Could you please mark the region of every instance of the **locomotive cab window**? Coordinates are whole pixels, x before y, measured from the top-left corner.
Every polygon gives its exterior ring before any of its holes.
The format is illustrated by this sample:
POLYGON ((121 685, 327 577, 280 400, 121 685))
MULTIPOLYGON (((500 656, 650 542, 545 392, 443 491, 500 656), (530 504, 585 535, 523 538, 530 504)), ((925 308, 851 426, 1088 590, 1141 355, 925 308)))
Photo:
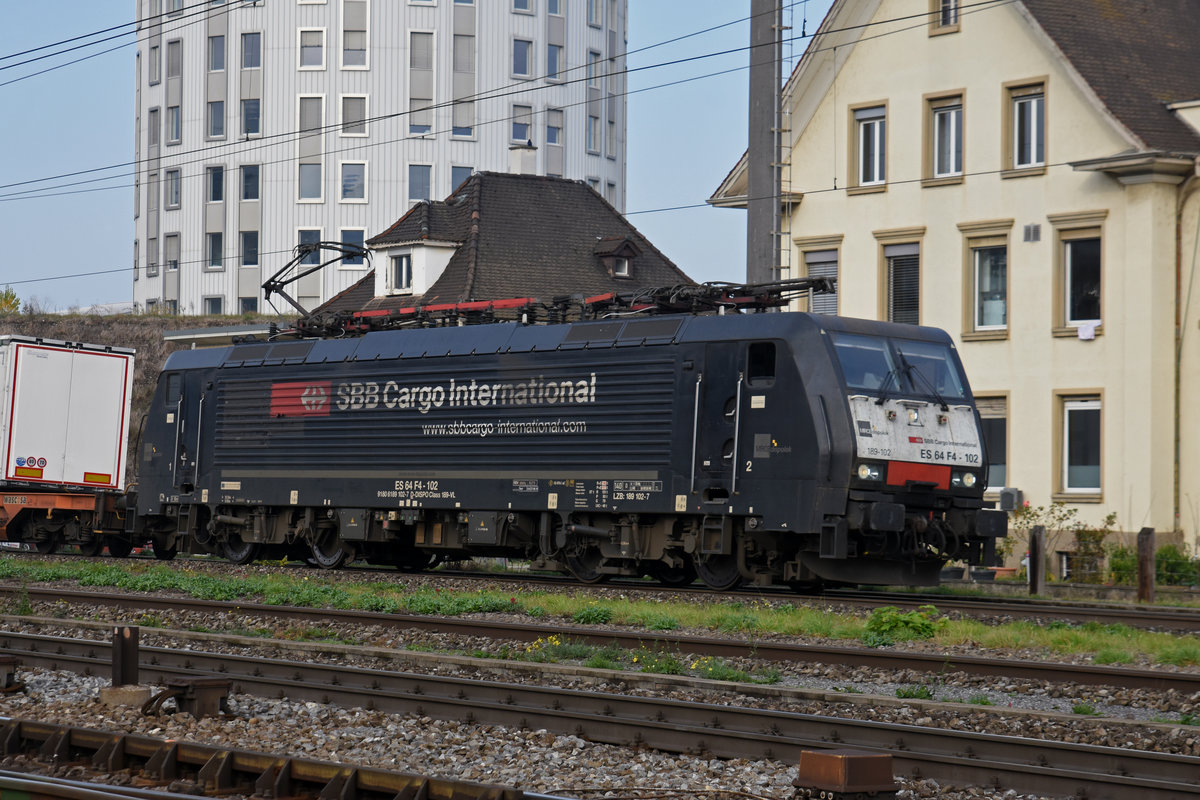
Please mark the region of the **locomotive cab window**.
POLYGON ((907 388, 918 394, 933 394, 945 399, 961 399, 965 397, 964 382, 952 358, 948 346, 933 342, 897 341, 895 345, 901 370, 907 381, 907 388))
POLYGON ((176 402, 179 398, 181 394, 182 382, 182 377, 180 373, 172 373, 166 376, 166 393, 165 398, 166 402, 171 403, 176 402))
POLYGON ((878 391, 894 370, 890 354, 883 339, 853 334, 834 334, 833 341, 836 354, 848 388, 878 391))
POLYGON ((776 347, 774 342, 754 342, 748 346, 746 373, 748 382, 752 384, 767 385, 773 383, 776 371, 776 347))

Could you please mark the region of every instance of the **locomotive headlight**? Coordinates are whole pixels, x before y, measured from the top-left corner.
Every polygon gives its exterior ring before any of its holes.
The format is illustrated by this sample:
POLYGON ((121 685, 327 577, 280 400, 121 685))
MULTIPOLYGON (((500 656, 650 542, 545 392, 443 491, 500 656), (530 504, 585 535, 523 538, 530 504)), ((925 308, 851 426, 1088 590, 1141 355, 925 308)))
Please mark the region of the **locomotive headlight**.
POLYGON ((917 408, 907 408, 907 418, 910 423, 915 423, 919 421, 919 416, 917 408))
POLYGON ((976 485, 977 477, 975 473, 971 472, 954 472, 951 477, 951 482, 953 486, 958 487, 972 488, 976 485))
POLYGON ((860 480, 869 481, 879 481, 882 477, 882 472, 879 466, 865 463, 861 463, 857 469, 857 475, 860 480))

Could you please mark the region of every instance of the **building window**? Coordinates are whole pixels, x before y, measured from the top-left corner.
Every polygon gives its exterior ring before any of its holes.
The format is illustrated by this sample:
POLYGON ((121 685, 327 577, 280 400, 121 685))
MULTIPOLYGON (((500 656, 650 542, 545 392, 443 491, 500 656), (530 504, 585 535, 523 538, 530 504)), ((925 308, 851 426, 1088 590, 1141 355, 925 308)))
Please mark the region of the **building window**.
POLYGON ((149 212, 153 212, 159 208, 159 176, 157 172, 148 173, 147 180, 147 208, 149 212))
POLYGON ((155 277, 159 274, 158 257, 158 242, 157 238, 152 237, 147 240, 147 264, 146 273, 147 277, 155 277))
POLYGON ((223 138, 225 134, 224 101, 210 101, 207 105, 207 111, 208 117, 207 124, 208 138, 223 138))
POLYGON ((261 68, 261 32, 251 32, 241 34, 241 65, 242 69, 254 69, 261 68))
POLYGON ((224 265, 223 240, 223 232, 210 232, 206 234, 206 268, 210 271, 218 271, 223 269, 224 265))
POLYGON ((470 178, 473 173, 473 168, 468 166, 451 166, 451 177, 452 191, 457 189, 470 178))
POLYGON ((179 268, 180 254, 180 239, 179 234, 167 234, 164 238, 164 260, 168 271, 177 271, 179 268))
POLYGON ((589 51, 587 58, 587 71, 586 69, 587 85, 590 87, 597 88, 599 84, 600 64, 600 53, 595 51, 589 51))
POLYGON ((342 39, 342 67, 352 69, 365 69, 368 63, 367 58, 368 38, 367 23, 369 16, 368 3, 364 0, 343 0, 342 7, 343 30, 342 39))
POLYGON ((587 6, 587 20, 589 25, 596 26, 600 26, 602 22, 602 13, 601 0, 586 0, 587 6))
POLYGON ((433 70, 433 34, 428 32, 410 32, 410 69, 417 70, 433 70))
POLYGON ((303 29, 299 32, 299 69, 324 69, 324 43, 325 31, 321 29, 303 29))
POLYGON ((1006 108, 1006 147, 1005 167, 1012 170, 1033 169, 1045 166, 1045 83, 1006 86, 1007 103, 1006 108))
POLYGON ((165 192, 165 207, 168 209, 176 209, 180 207, 181 201, 181 177, 179 169, 171 169, 164 172, 165 192))
POLYGON ((181 140, 181 110, 179 105, 168 106, 166 112, 167 138, 167 143, 179 143, 181 140))
POLYGON ((424 135, 431 132, 433 116, 432 99, 413 97, 410 100, 409 123, 409 133, 413 135, 424 135))
POLYGON ((323 125, 323 97, 299 97, 299 130, 304 131, 318 131, 323 125))
MULTIPOLYGON (((298 231, 298 245, 315 245, 321 241, 321 233, 320 229, 302 229, 298 231)), ((319 265, 321 262, 321 254, 319 249, 314 248, 313 250, 305 255, 301 261, 301 265, 319 265)))
POLYGON ((139 241, 135 239, 133 242, 133 280, 135 281, 139 280, 140 274, 139 251, 139 241))
POLYGON ((323 198, 322 187, 322 165, 318 163, 301 163, 299 167, 299 200, 319 201, 323 198))
POLYGON ((884 252, 887 270, 887 320, 909 324, 920 324, 920 274, 919 245, 915 244, 885 245, 884 252))
MULTIPOLYGON (((629 257, 616 257, 613 262, 613 277, 630 277, 631 273, 631 266, 629 257)), ((615 184, 608 184, 615 192, 615 184)))
POLYGON ((531 139, 532 123, 532 107, 521 105, 514 105, 512 108, 512 132, 511 137, 513 141, 523 143, 531 139))
POLYGON ((161 130, 160 113, 160 109, 156 108, 150 108, 147 114, 147 147, 157 147, 160 143, 161 130))
MULTIPOLYGON (((341 242, 346 245, 349 245, 361 248, 365 247, 365 231, 362 229, 342 229, 341 234, 341 242)), ((346 267, 360 267, 364 266, 364 256, 355 254, 353 255, 344 255, 339 266, 346 267)))
POLYGON ((942 26, 954 25, 958 23, 959 5, 958 0, 940 0, 940 8, 939 21, 942 26))
POLYGON ((407 254, 395 255, 390 257, 391 268, 390 272, 391 288, 394 293, 412 292, 412 263, 411 254, 407 254))
POLYGON ((167 43, 167 57, 166 76, 168 79, 181 77, 182 61, 182 40, 174 40, 167 43))
POLYGON ((559 74, 563 64, 563 45, 548 44, 547 51, 546 80, 556 81, 561 79, 559 74))
POLYGON ((960 0, 930 0, 930 35, 936 35, 955 32, 959 29, 960 0))
POLYGON ((546 0, 547 13, 552 15, 561 16, 562 14, 562 4, 563 0, 546 0))
POLYGON ((452 125, 451 132, 453 137, 469 137, 473 136, 474 108, 474 102, 455 102, 452 107, 452 125))
POLYGON ((207 297, 203 298, 204 308, 204 313, 209 316, 215 316, 223 314, 223 298, 218 296, 216 297, 207 297))
POLYGON ((171 315, 178 315, 178 301, 174 299, 167 299, 163 301, 164 313, 171 315))
POLYGON ((208 71, 223 71, 225 68, 225 39, 224 35, 208 36, 208 71))
POLYGON ((974 310, 973 329, 979 331, 1005 330, 1007 326, 1007 245, 1000 245, 973 247, 971 251, 973 264, 974 310))
POLYGON ((563 144, 562 138, 563 134, 563 113, 561 109, 548 109, 546 112, 546 144, 550 144, 559 145, 563 144))
POLYGON ((259 265, 259 231, 242 231, 240 234, 240 264, 244 267, 254 267, 259 265))
POLYGON ((531 13, 533 12, 532 0, 512 0, 512 5, 513 11, 531 13))
POLYGON ((409 184, 408 198, 410 202, 421 201, 428 201, 431 196, 431 181, 432 165, 410 164, 408 172, 409 184))
POLYGON ((615 120, 610 119, 607 123, 607 130, 605 140, 605 148, 606 156, 611 159, 615 158, 616 153, 617 129, 615 120))
POLYGON ((261 103, 260 99, 245 99, 241 101, 242 117, 242 134, 245 136, 256 136, 261 134, 261 122, 260 113, 261 103))
POLYGON ((975 396, 976 405, 981 418, 983 441, 986 450, 988 471, 987 491, 997 491, 1007 485, 1007 397, 983 397, 975 396))
POLYGON ((1065 318, 1067 326, 1077 326, 1087 324, 1098 324, 1101 319, 1101 241, 1099 237, 1071 239, 1064 242, 1065 296, 1065 318))
POLYGON ((255 297, 239 297, 240 313, 245 314, 256 314, 258 311, 258 299, 255 297))
MULTIPOLYGON (((834 249, 806 251, 803 256, 806 270, 806 276, 812 278, 829 278, 836 282, 838 275, 838 251, 834 249)), ((809 296, 808 311, 812 313, 831 315, 836 315, 838 305, 836 292, 824 293, 813 293, 809 296)))
POLYGON ((589 153, 599 154, 599 140, 600 132, 599 125, 600 121, 598 117, 589 115, 587 123, 587 137, 586 148, 589 153))
POLYGON ((342 126, 341 131, 343 136, 367 136, 367 98, 363 96, 342 96, 342 126))
POLYGON ((475 73, 475 35, 455 34, 452 41, 453 55, 453 71, 461 73, 475 73))
POLYGON ((367 198, 366 187, 366 162, 343 162, 341 166, 341 189, 340 198, 344 201, 358 201, 365 202, 367 198))
POLYGON ((854 110, 854 130, 856 134, 855 158, 856 168, 854 185, 862 187, 883 185, 886 180, 886 111, 884 106, 867 107, 854 110))
POLYGON ((1064 493, 1097 493, 1101 491, 1101 402, 1099 397, 1062 397, 1062 488, 1064 493))
POLYGON ((207 202, 223 202, 224 196, 224 166, 208 166, 206 172, 207 202))
POLYGON ((532 42, 527 40, 518 39, 514 39, 512 51, 512 74, 516 76, 525 77, 532 77, 533 72, 532 57, 532 42))
POLYGON ((930 101, 932 137, 932 178, 960 177, 963 173, 963 108, 961 96, 930 101))
POLYGON ((183 9, 183 0, 167 0, 166 7, 169 14, 173 15, 181 13, 183 9))
POLYGON ((153 86, 161 81, 161 50, 159 46, 151 46, 149 50, 148 58, 149 62, 148 67, 148 83, 153 86))
POLYGON ((241 168, 241 199, 245 201, 256 201, 260 199, 260 165, 243 165, 241 168))

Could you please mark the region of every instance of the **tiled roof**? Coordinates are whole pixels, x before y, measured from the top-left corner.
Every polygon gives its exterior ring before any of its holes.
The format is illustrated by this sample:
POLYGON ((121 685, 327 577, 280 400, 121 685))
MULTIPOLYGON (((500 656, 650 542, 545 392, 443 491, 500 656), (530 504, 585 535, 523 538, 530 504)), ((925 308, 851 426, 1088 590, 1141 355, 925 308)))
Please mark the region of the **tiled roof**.
POLYGON ((1200 136, 1165 107, 1168 103, 1200 99, 1200 51, 1196 40, 1200 25, 1200 0, 1023 0, 1023 4, 1113 115, 1151 150, 1179 153, 1200 153, 1200 136))
POLYGON ((581 293, 590 296, 610 291, 694 283, 595 191, 582 182, 541 176, 480 172, 465 182, 447 200, 418 204, 384 232, 368 240, 370 247, 381 248, 424 241, 456 244, 457 249, 441 275, 423 296, 373 297, 374 279, 373 273, 323 305, 322 310, 338 311, 392 308, 423 304, 530 297, 548 301, 558 295, 581 293), (631 263, 631 278, 613 278, 596 252, 597 243, 622 242, 628 239, 640 253, 631 263))

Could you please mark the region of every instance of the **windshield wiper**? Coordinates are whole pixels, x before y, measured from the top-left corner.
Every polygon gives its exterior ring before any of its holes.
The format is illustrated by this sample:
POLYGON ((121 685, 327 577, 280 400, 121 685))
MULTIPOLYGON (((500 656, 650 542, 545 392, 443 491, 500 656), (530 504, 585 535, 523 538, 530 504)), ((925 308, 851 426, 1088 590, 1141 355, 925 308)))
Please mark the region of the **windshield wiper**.
POLYGON ((908 361, 901 349, 897 346, 896 350, 902 369, 908 377, 910 382, 915 386, 916 382, 913 377, 914 373, 923 382, 930 392, 935 398, 942 411, 948 411, 948 406, 927 376, 908 361))
MULTIPOLYGON (((898 370, 893 367, 887 374, 877 390, 881 393, 876 402, 877 405, 883 405, 888 397, 888 390, 891 384, 897 377, 898 370)), ((899 388, 899 384, 897 380, 897 388, 899 388)))

